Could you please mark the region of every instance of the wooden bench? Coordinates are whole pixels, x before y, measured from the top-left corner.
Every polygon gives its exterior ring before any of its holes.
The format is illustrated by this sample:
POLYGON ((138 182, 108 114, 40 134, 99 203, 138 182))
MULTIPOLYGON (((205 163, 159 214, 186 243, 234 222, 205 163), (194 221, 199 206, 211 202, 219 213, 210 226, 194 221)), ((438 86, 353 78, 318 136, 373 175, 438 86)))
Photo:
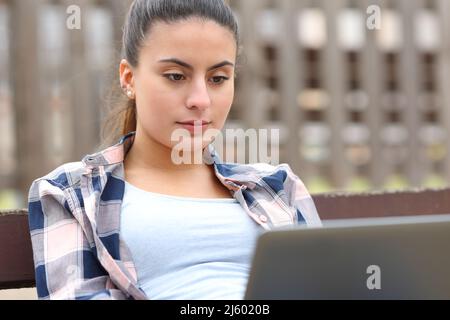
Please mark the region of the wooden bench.
MULTIPOLYGON (((435 190, 423 190, 383 193, 353 194, 319 194, 313 196, 318 212, 323 220, 356 218, 417 215, 440 214, 450 213, 450 188, 435 190)), ((0 289, 26 288, 34 286, 34 272, 31 243, 28 227, 27 210, 0 211, 0 289)))
POLYGON ((32 251, 28 223, 27 210, 16 210, 0 212, 0 289, 5 289, 31 287, 35 285, 34 274, 34 269, 32 251))

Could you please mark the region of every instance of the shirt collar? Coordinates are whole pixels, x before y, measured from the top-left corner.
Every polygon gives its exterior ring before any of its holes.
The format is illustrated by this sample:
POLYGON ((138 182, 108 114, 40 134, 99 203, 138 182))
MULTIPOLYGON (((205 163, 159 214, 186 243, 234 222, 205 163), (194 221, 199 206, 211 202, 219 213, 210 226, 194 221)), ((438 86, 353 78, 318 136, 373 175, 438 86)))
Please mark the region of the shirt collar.
MULTIPOLYGON (((206 152, 203 153, 203 158, 206 163, 213 165, 216 176, 228 189, 235 191, 242 187, 245 189, 247 188, 254 189, 256 180, 250 172, 244 171, 237 163, 223 163, 220 157, 211 142, 206 148, 206 152)), ((87 155, 82 159, 82 163, 87 167, 92 169, 96 167, 107 166, 123 163, 126 155, 133 143, 135 136, 135 130, 121 137, 120 141, 116 144, 96 153, 87 155)))
MULTIPOLYGON (((96 153, 86 155, 82 160, 85 165, 93 167, 113 165, 124 161, 126 155, 132 145, 134 141, 136 131, 133 131, 121 137, 119 142, 112 146, 100 151, 96 153)), ((212 144, 210 144, 206 147, 206 151, 203 155, 203 159, 209 164, 212 164, 216 165, 222 162, 212 144)))

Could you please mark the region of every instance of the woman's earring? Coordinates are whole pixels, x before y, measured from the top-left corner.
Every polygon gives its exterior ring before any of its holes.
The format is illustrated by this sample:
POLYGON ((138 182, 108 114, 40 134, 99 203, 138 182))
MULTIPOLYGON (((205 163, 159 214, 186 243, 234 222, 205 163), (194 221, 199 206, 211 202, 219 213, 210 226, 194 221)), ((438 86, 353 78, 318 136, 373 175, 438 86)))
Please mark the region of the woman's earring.
POLYGON ((131 89, 128 89, 127 92, 127 96, 131 99, 135 98, 134 97, 133 93, 131 89))

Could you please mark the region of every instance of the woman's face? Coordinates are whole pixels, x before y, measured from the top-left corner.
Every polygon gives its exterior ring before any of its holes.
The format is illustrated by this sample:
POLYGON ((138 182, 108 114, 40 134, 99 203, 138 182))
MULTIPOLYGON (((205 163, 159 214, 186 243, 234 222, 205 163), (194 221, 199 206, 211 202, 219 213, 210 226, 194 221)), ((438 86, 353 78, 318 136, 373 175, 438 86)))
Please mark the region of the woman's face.
POLYGON ((204 21, 195 18, 170 24, 158 22, 153 25, 140 52, 138 66, 127 73, 128 68, 121 65, 121 76, 122 84, 129 83, 135 95, 137 110, 137 132, 157 142, 170 148, 177 143, 171 140, 171 136, 175 129, 187 128, 178 123, 193 120, 202 120, 210 123, 202 128, 203 132, 207 129, 222 129, 232 104, 234 96, 234 78, 236 54, 236 43, 233 33, 226 28, 210 20, 204 21))

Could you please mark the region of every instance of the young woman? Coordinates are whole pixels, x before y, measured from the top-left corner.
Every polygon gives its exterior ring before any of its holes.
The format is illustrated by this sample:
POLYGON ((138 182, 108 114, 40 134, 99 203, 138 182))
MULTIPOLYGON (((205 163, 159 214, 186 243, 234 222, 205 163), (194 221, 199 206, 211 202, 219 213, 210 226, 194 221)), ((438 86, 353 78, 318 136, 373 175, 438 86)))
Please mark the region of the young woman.
POLYGON ((234 98, 234 80, 239 48, 238 26, 231 10, 222 0, 135 0, 128 14, 123 35, 123 59, 120 64, 120 82, 128 101, 126 107, 114 113, 110 138, 117 143, 97 153, 85 156, 81 162, 67 163, 33 182, 29 195, 29 220, 34 256, 38 296, 42 299, 243 299, 255 242, 262 231, 277 227, 302 223, 312 227, 321 224, 313 201, 304 185, 287 164, 278 165, 222 163, 208 139, 201 139, 200 147, 207 161, 200 163, 174 163, 172 151, 174 144, 170 136, 176 129, 185 129, 194 137, 198 137, 197 129, 222 129, 234 98))

